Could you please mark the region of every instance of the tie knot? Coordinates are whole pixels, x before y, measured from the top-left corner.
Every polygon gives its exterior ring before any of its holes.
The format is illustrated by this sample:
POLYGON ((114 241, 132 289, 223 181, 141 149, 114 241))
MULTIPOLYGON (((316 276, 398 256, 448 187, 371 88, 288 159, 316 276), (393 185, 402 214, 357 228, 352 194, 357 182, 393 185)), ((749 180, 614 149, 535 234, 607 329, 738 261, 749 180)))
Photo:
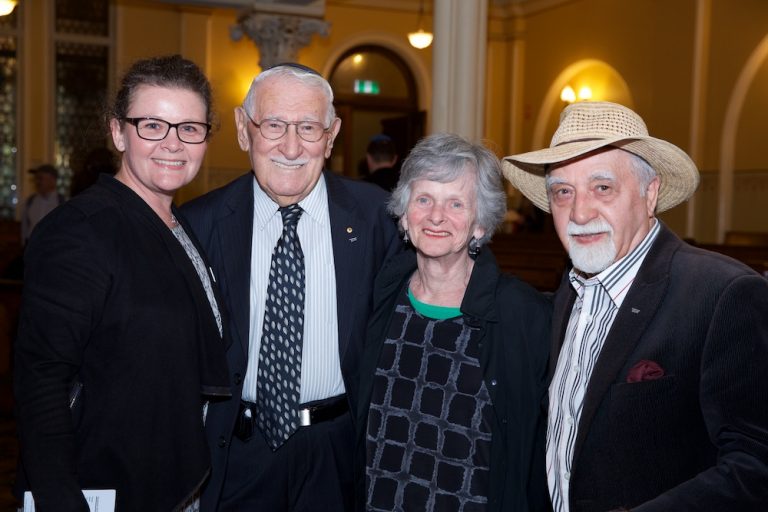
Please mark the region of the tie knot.
POLYGON ((292 204, 287 206, 278 208, 282 217, 283 225, 284 227, 291 226, 295 226, 298 222, 303 212, 302 208, 297 204, 292 204))

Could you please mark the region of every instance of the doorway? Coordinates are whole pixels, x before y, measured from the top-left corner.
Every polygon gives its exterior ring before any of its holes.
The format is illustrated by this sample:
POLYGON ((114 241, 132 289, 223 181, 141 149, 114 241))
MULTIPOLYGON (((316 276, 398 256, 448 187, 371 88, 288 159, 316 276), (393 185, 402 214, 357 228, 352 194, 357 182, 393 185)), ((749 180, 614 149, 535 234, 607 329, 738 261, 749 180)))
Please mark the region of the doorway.
POLYGON ((392 138, 398 151, 398 163, 402 161, 418 140, 425 135, 426 112, 418 110, 419 100, 414 76, 402 58, 390 49, 374 45, 363 45, 352 48, 343 54, 333 66, 329 81, 334 91, 337 114, 342 119, 342 128, 329 167, 340 174, 351 177, 363 177, 367 172, 365 161, 366 146, 373 136, 383 133, 392 138))

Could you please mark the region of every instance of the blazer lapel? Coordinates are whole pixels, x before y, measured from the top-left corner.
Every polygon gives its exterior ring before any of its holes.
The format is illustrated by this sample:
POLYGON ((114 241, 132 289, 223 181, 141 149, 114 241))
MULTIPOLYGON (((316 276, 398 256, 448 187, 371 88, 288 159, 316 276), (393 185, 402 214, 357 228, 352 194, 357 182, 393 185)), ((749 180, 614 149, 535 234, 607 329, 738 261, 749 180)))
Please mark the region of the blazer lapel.
POLYGON ((222 211, 222 217, 215 220, 222 263, 220 271, 225 274, 216 278, 223 280, 229 297, 228 304, 230 306, 234 327, 232 335, 235 341, 239 343, 244 356, 247 357, 249 345, 250 311, 250 274, 253 220, 253 174, 249 173, 242 178, 239 186, 233 189, 233 193, 226 203, 222 211))
POLYGON ((348 200, 345 187, 342 182, 326 171, 324 173, 328 194, 329 213, 336 280, 337 309, 339 340, 339 354, 342 361, 348 344, 354 318, 344 312, 356 310, 352 305, 357 298, 359 285, 355 280, 358 276, 365 275, 365 271, 360 267, 366 259, 365 250, 367 246, 365 239, 368 233, 368 227, 361 222, 361 217, 355 214, 356 207, 354 203, 348 200))
POLYGON ((589 431, 591 423, 606 394, 615 382, 626 361, 639 342, 648 325, 654 318, 668 288, 670 263, 673 255, 678 246, 677 239, 663 226, 639 270, 635 280, 621 306, 606 339, 592 373, 584 399, 574 451, 574 461, 577 460, 580 450, 589 431))
POLYGON ((576 293, 570 282, 568 269, 566 270, 553 300, 553 309, 550 352, 548 374, 548 381, 550 382, 554 375, 555 370, 564 339, 572 308, 576 298, 576 293))

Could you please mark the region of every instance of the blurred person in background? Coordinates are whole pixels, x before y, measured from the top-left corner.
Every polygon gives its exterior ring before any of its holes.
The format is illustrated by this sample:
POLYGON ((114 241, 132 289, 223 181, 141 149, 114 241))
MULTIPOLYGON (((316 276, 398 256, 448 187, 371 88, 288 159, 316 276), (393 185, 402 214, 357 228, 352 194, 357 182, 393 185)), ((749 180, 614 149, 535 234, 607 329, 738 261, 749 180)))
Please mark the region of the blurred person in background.
POLYGON ((368 182, 373 183, 390 192, 395 188, 399 177, 399 172, 396 166, 398 158, 398 153, 394 142, 388 135, 380 134, 373 137, 368 144, 366 152, 366 158, 368 173, 364 178, 368 182))
POLYGON ((22 244, 26 244, 33 230, 40 220, 54 209, 65 201, 64 196, 57 191, 58 170, 52 165, 44 164, 29 170, 33 177, 35 188, 35 193, 28 197, 24 205, 21 215, 21 222, 22 244))

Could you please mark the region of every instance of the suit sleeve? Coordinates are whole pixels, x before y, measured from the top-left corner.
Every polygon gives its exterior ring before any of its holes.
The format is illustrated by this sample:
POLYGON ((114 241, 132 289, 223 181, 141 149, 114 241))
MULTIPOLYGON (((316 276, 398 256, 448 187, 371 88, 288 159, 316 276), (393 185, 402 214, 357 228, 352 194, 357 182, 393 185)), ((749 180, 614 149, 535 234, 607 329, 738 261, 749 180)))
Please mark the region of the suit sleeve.
POLYGON ((379 261, 377 271, 380 272, 386 262, 393 256, 403 251, 405 246, 400 236, 397 221, 387 210, 387 202, 389 199, 389 194, 385 194, 379 202, 378 208, 376 212, 378 225, 382 231, 382 238, 384 241, 384 249, 382 257, 379 261))
POLYGON ((652 500, 632 509, 635 512, 657 512, 676 511, 707 512, 738 511, 743 512, 768 510, 768 281, 758 275, 747 275, 736 278, 723 291, 710 322, 701 363, 700 401, 702 414, 711 440, 718 450, 716 465, 652 500))
POLYGON ((551 329, 552 305, 550 300, 537 293, 535 303, 537 307, 533 309, 534 300, 530 301, 530 309, 525 316, 528 330, 528 343, 529 347, 532 382, 531 386, 536 392, 536 403, 540 405, 540 413, 536 419, 530 460, 529 477, 527 485, 528 507, 531 512, 551 512, 552 508, 547 485, 546 472, 546 436, 547 422, 546 418, 547 404, 549 344, 551 329))
POLYGON ((88 507, 82 495, 77 476, 77 458, 73 422, 68 402, 69 391, 77 375, 92 325, 98 320, 100 306, 104 301, 108 287, 106 274, 97 262, 93 237, 84 222, 72 215, 57 215, 37 230, 30 241, 25 256, 25 278, 20 323, 15 356, 15 392, 18 410, 22 463, 39 512, 87 511, 88 507))

